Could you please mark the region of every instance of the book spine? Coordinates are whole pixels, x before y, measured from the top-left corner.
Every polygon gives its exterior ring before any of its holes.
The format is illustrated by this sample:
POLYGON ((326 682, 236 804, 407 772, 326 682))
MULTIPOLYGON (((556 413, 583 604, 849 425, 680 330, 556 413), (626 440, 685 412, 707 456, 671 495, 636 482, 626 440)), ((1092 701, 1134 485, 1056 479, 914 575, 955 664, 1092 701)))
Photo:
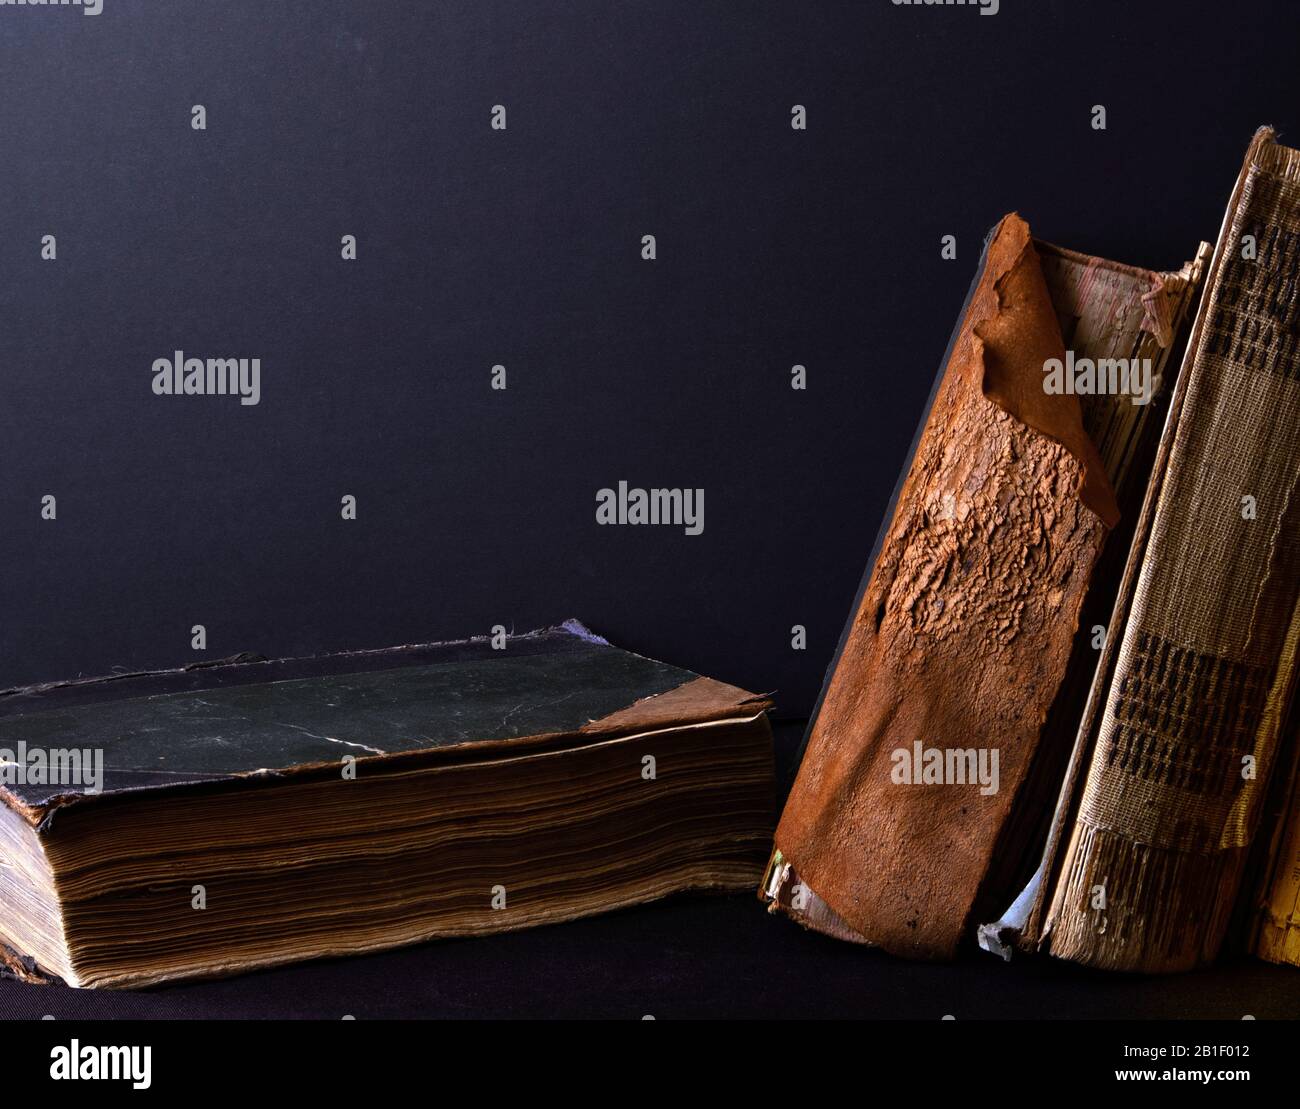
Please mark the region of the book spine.
POLYGON ((1045 947, 1060 957, 1099 967, 1151 972, 1188 969, 1216 956, 1228 926, 1295 683, 1295 648, 1300 619, 1300 506, 1294 450, 1300 439, 1300 295, 1300 154, 1278 146, 1264 129, 1251 145, 1219 239, 1203 305, 1183 366, 1185 395, 1088 765, 1043 931, 1045 947))

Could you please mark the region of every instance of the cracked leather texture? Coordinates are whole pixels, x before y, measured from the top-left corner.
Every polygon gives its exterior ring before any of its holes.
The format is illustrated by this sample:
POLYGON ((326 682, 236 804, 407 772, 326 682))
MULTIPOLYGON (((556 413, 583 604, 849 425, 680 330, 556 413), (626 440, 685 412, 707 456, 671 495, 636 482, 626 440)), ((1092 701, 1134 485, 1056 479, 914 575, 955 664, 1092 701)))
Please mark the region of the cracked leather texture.
POLYGON ((1083 431, 1077 397, 1043 393, 1042 359, 1064 354, 1060 331, 1027 225, 1011 214, 996 229, 886 536, 835 667, 775 841, 802 881, 865 940, 898 954, 927 958, 950 958, 958 948, 1002 827, 1030 765, 1049 708, 1065 673, 1081 604, 1116 505, 1098 456, 1083 431), (891 781, 892 753, 917 743, 940 749, 997 748, 1001 788, 987 797, 976 786, 898 785, 891 781))

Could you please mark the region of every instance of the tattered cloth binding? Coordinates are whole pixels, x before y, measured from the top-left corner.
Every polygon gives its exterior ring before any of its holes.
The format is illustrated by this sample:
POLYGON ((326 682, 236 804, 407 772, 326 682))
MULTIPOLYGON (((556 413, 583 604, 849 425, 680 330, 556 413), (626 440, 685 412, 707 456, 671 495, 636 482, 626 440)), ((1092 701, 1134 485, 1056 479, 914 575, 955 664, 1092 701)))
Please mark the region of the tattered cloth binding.
MULTIPOLYGON (((1016 945, 1103 968, 1160 973, 1192 968, 1216 957, 1232 916, 1295 687, 1300 585, 1300 290, 1300 152, 1277 145, 1269 129, 1254 137, 1229 203, 1107 640, 1039 871, 1001 919, 980 929, 982 945, 1006 956, 1016 945)), ((1291 837, 1292 862, 1276 871, 1261 950, 1270 958, 1285 952, 1295 926, 1296 848, 1291 837)))
POLYGON ((482 639, 304 659, 252 662, 16 690, 0 703, 0 935, 4 964, 17 976, 86 987, 143 985, 179 978, 225 974, 319 956, 362 953, 441 936, 477 935, 566 920, 690 890, 752 890, 768 854, 774 796, 767 699, 616 648, 573 622, 495 643, 482 639))
POLYGON ((1010 214, 991 234, 927 413, 811 724, 802 763, 776 834, 775 849, 759 896, 811 928, 915 958, 954 956, 979 908, 1001 904, 1033 871, 1096 655, 1079 614, 1108 611, 1121 561, 1098 571, 1106 534, 1139 502, 1167 391, 1160 376, 1199 279, 1199 259, 1173 274, 1139 269, 1033 242, 1024 220, 1010 214), (1080 395, 1047 388, 1046 366, 1082 361, 1116 370, 1120 360, 1149 370, 1148 388, 1080 395))

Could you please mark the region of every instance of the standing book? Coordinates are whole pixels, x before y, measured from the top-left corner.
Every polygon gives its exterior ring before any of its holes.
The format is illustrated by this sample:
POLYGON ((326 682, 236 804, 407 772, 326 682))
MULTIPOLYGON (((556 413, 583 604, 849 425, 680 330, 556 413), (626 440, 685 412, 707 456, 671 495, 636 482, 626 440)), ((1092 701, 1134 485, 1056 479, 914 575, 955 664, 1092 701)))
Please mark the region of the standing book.
MULTIPOLYGON (((1214 960, 1236 912, 1272 777, 1283 766, 1285 723, 1295 692, 1300 586, 1300 315, 1300 152, 1279 145, 1267 127, 1256 133, 1231 196, 1124 579, 1041 864, 1032 881, 999 920, 980 929, 983 946, 1006 955, 1017 945, 1101 968, 1148 972, 1178 971, 1214 960)), ((1270 958, 1294 950, 1295 831, 1281 833, 1262 950, 1270 958)))
POLYGON ((1141 269, 1035 242, 1023 220, 1010 214, 991 234, 914 448, 811 724, 801 766, 777 830, 775 848, 760 896, 810 928, 914 958, 951 958, 982 916, 1032 874, 1096 657, 1090 642, 1093 620, 1109 609, 1123 557, 1103 552, 1109 533, 1132 516, 1140 500, 1169 389, 1163 373, 1200 279, 1202 256, 1173 273, 1141 269), (1050 389, 1047 366, 1090 370, 1107 387, 1050 389))

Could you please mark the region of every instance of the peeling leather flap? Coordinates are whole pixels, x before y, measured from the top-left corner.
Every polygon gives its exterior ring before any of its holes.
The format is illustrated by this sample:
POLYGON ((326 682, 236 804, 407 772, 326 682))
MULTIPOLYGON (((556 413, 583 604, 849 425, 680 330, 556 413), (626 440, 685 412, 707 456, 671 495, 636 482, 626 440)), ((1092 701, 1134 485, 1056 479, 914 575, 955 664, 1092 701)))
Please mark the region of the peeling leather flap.
POLYGON ((1083 503, 1111 529, 1120 517, 1114 494, 1095 446, 1084 430, 1079 402, 1075 395, 1054 395, 1044 392, 1044 363, 1051 358, 1065 360, 1065 348, 1052 302, 1026 222, 1015 213, 1005 216, 995 231, 988 258, 988 272, 993 278, 998 301, 996 313, 973 322, 974 349, 983 366, 982 390, 987 398, 1017 420, 1065 447, 1082 466, 1083 477, 1078 494, 1083 503))

